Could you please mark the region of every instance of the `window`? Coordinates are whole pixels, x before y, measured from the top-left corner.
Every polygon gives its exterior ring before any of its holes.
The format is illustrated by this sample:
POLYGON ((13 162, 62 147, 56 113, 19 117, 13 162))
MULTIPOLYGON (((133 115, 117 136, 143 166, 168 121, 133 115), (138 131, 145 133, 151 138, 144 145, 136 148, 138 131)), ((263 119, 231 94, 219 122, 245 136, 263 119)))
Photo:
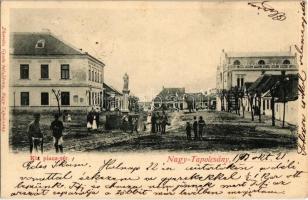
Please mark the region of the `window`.
POLYGON ((267 106, 266 106, 268 110, 270 106, 269 107, 270 101, 271 100, 267 100, 267 106))
POLYGON ((41 39, 37 41, 35 48, 44 48, 45 46, 45 40, 43 39, 41 39))
POLYGON ((239 88, 244 86, 244 75, 237 75, 237 87, 239 87, 239 88))
POLYGON ((61 105, 70 105, 70 96, 69 92, 61 92, 61 105))
POLYGON ((263 100, 263 109, 264 111, 266 107, 265 106, 265 100, 263 100))
POLYGON ((73 98, 74 103, 78 103, 78 95, 74 95, 73 98))
POLYGON ((49 93, 45 92, 41 93, 41 105, 49 105, 49 93))
POLYGON ((259 60, 258 63, 260 65, 265 65, 265 61, 263 60, 259 60))
POLYGON ((95 82, 97 82, 97 73, 95 71, 94 79, 95 77, 95 82))
POLYGON ((240 65, 240 61, 239 60, 235 60, 233 64, 236 65, 240 65))
POLYGON ((69 65, 67 64, 62 64, 61 67, 61 79, 69 79, 69 65))
POLYGON ((290 61, 289 60, 285 60, 284 59, 283 64, 290 64, 290 61))
POLYGON ((27 64, 21 64, 20 67, 20 79, 29 79, 29 65, 27 64))
POLYGON ((89 92, 89 105, 91 105, 91 92, 89 92))
POLYGON ((21 92, 21 106, 29 106, 29 92, 21 92))
POLYGON ((44 79, 48 79, 49 77, 49 66, 46 64, 42 64, 41 67, 41 78, 44 79))
POLYGON ((92 71, 92 81, 94 81, 94 71, 92 71))
POLYGON ((91 81, 91 70, 89 68, 88 72, 88 76, 89 76, 88 80, 91 81))

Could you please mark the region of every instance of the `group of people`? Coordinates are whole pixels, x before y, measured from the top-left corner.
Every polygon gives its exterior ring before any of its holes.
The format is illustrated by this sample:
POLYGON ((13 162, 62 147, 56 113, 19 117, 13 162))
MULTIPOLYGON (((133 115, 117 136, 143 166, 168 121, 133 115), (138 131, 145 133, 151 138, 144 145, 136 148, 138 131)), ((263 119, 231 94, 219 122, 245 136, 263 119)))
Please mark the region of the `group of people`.
POLYGON ((186 132, 187 138, 188 140, 192 140, 191 130, 192 131, 193 129, 194 136, 194 140, 202 140, 203 134, 205 130, 205 121, 204 121, 202 116, 199 116, 199 120, 198 121, 196 116, 194 116, 192 126, 191 123, 188 121, 186 124, 186 132))
POLYGON ((92 109, 87 115, 87 128, 90 133, 91 130, 96 131, 98 129, 99 125, 99 112, 97 112, 93 107, 92 109))
POLYGON ((158 112, 152 112, 151 119, 151 132, 154 133, 158 133, 165 134, 166 132, 166 127, 169 123, 168 122, 168 118, 167 114, 163 111, 162 113, 158 112))
MULTIPOLYGON (((43 143, 44 139, 40 124, 40 116, 39 112, 34 114, 34 119, 28 126, 27 134, 28 134, 29 145, 30 149, 30 153, 32 153, 34 148, 38 153, 39 149, 43 154, 43 143)), ((64 128, 63 124, 59 119, 59 114, 55 114, 54 117, 54 121, 52 121, 50 125, 50 129, 52 130, 53 139, 53 143, 57 154, 60 150, 60 152, 63 153, 63 132, 64 128)))
POLYGON ((129 131, 131 133, 135 132, 138 133, 146 130, 146 126, 144 120, 144 115, 141 113, 138 114, 140 115, 134 115, 124 114, 122 117, 122 129, 125 133, 129 131))

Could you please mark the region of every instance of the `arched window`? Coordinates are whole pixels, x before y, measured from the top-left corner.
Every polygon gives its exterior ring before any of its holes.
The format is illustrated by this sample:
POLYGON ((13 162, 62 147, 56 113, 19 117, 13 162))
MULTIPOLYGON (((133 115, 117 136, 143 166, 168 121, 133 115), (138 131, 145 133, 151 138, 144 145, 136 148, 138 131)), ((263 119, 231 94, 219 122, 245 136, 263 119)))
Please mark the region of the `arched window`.
POLYGON ((265 65, 265 61, 263 60, 259 60, 258 63, 260 65, 265 65))
POLYGON ((236 65, 240 65, 240 61, 239 60, 235 60, 233 64, 236 65))
POLYGON ((283 64, 290 64, 290 61, 286 59, 286 60, 283 61, 283 64))

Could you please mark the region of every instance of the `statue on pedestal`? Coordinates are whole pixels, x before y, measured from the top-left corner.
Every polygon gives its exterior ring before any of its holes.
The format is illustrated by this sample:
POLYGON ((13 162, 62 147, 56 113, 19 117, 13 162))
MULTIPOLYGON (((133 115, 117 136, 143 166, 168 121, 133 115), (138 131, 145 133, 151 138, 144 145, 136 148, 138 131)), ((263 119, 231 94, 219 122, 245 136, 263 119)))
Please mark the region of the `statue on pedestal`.
POLYGON ((123 91, 129 91, 129 88, 128 90, 129 86, 129 77, 126 72, 125 75, 123 77, 124 82, 123 91))
POLYGON ((128 106, 129 104, 129 98, 128 100, 129 94, 129 77, 127 73, 125 73, 125 75, 123 77, 124 82, 123 91, 123 107, 121 111, 123 112, 121 113, 125 113, 129 112, 128 106))

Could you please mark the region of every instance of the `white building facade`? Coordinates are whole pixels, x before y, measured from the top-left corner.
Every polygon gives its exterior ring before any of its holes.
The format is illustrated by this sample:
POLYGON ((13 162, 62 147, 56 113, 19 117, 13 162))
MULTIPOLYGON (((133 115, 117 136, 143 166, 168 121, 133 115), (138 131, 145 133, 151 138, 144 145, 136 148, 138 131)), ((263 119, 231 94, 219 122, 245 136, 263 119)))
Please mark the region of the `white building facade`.
POLYGON ((102 104, 103 85, 104 79, 104 63, 87 53, 76 49, 67 44, 48 32, 46 33, 13 33, 11 44, 10 67, 10 108, 17 110, 44 110, 57 109, 58 105, 57 96, 62 110, 88 110, 94 107, 100 107, 102 104))

